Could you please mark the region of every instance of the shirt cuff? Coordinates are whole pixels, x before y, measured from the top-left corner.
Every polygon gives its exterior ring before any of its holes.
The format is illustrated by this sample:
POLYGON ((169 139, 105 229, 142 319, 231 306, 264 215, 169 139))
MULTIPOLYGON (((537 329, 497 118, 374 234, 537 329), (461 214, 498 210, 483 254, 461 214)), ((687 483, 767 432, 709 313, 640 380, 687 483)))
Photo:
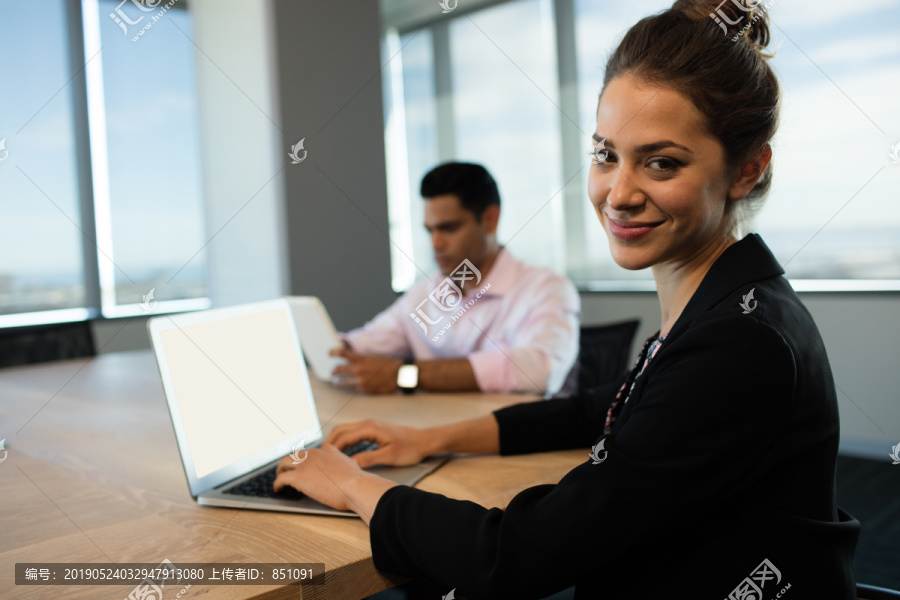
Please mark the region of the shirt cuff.
POLYGON ((351 339, 350 333, 337 332, 337 336, 341 342, 349 346, 351 351, 355 351, 351 339))
POLYGON ((501 351, 480 351, 471 353, 468 357, 478 385, 482 392, 507 392, 516 391, 516 382, 509 368, 509 358, 501 351))

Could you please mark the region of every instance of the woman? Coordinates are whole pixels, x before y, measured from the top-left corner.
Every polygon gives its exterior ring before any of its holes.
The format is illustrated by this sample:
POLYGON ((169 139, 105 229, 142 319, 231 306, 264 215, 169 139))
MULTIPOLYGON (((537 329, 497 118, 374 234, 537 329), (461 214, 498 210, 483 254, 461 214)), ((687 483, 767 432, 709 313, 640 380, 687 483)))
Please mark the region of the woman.
POLYGON ((296 468, 285 460, 275 486, 290 485, 329 505, 358 512, 369 525, 376 567, 438 584, 468 598, 540 598, 575 584, 577 598, 855 598, 850 564, 860 525, 835 506, 834 471, 840 429, 833 380, 823 344, 814 322, 782 275, 783 271, 758 235, 741 236, 771 184, 771 146, 778 119, 779 87, 762 51, 769 41, 767 17, 757 10, 744 11, 735 0, 721 4, 709 2, 679 0, 671 9, 635 24, 609 59, 599 105, 588 191, 617 263, 626 269, 653 269, 661 307, 661 331, 646 342, 634 369, 613 384, 582 397, 513 406, 476 420, 424 431, 372 422, 336 427, 325 446, 296 468), (521 453, 593 446, 592 456, 556 484, 533 487, 516 496, 505 510, 491 509, 394 484, 358 469, 378 462, 402 466, 439 452, 521 453), (381 449, 349 459, 337 450, 362 439, 377 440, 381 449), (726 21, 744 30, 734 40, 726 21))

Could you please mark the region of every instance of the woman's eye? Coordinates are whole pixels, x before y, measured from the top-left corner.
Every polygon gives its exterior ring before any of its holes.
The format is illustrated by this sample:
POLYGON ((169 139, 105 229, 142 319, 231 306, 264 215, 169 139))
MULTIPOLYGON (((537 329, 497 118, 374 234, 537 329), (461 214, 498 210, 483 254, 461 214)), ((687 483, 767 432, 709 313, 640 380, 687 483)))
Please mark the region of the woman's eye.
POLYGON ((673 159, 662 157, 664 158, 657 158, 650 161, 647 165, 652 165, 656 164, 657 167, 650 169, 658 171, 673 170, 679 167, 681 164, 673 159))

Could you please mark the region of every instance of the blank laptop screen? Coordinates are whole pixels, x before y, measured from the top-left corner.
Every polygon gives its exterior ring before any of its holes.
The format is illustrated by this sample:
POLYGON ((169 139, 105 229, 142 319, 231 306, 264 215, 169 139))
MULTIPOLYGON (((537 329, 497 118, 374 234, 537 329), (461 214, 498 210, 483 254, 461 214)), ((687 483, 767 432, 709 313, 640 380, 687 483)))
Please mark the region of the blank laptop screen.
POLYGON ((285 309, 274 309, 261 312, 167 330, 160 335, 183 428, 197 477, 203 477, 315 426, 308 391, 306 371, 295 344, 291 325, 285 309))

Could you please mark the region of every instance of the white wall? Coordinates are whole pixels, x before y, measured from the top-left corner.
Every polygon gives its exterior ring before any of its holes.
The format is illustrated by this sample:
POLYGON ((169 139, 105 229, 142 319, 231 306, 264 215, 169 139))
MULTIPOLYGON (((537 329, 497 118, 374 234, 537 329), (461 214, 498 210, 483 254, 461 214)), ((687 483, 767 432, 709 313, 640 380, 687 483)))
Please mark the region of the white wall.
POLYGON ((290 162, 282 142, 277 86, 271 1, 266 0, 191 0, 189 6, 193 19, 200 127, 207 234, 213 240, 207 245, 212 306, 223 306, 273 298, 282 295, 286 287, 285 233, 283 229, 283 168, 290 162))

